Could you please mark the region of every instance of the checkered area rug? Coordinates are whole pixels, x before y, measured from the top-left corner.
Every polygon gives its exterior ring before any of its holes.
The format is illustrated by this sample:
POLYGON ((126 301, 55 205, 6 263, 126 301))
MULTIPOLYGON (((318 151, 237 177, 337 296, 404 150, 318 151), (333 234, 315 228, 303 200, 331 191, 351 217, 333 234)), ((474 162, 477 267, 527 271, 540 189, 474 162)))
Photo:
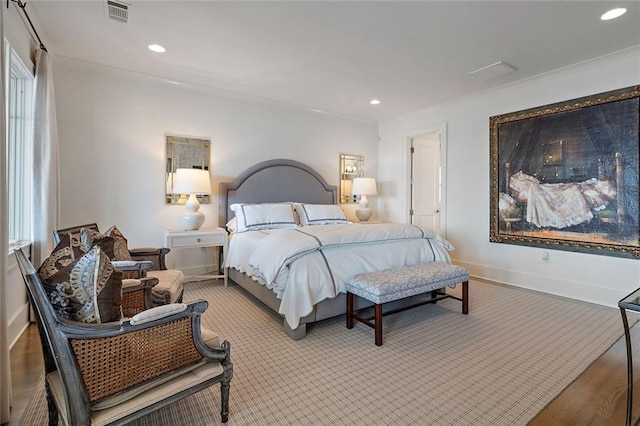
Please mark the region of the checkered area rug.
MULTIPOLYGON (((460 302, 450 299, 384 317, 384 346, 375 347, 372 329, 359 323, 351 330, 346 329, 344 316, 309 326, 307 337, 298 341, 291 340, 282 330, 282 319, 235 285, 225 288, 220 281, 189 282, 185 289, 185 301, 204 299, 209 301, 209 308, 203 316, 203 324, 231 341, 234 376, 231 385, 229 425, 327 425, 342 424, 365 425, 525 425, 623 334, 618 310, 476 281, 470 283, 470 313, 462 316, 460 302)), ((133 423, 141 425, 215 425, 220 423, 219 386, 214 386, 133 423)), ((41 383, 21 421, 23 425, 46 424, 45 386, 41 383)))

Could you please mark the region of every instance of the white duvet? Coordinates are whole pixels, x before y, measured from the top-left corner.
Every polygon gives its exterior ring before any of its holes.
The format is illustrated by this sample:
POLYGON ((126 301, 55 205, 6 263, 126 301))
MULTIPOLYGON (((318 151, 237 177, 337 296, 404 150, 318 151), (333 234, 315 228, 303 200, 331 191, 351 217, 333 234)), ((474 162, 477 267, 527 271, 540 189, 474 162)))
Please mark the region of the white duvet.
POLYGON ((300 319, 311 312, 314 305, 327 298, 332 298, 345 291, 345 281, 355 274, 431 261, 451 262, 447 251, 454 249, 449 243, 436 234, 413 225, 395 224, 372 224, 368 225, 349 224, 300 227, 293 229, 281 229, 244 232, 232 235, 224 266, 234 268, 272 289, 281 300, 279 312, 284 315, 291 328, 298 327, 300 319))

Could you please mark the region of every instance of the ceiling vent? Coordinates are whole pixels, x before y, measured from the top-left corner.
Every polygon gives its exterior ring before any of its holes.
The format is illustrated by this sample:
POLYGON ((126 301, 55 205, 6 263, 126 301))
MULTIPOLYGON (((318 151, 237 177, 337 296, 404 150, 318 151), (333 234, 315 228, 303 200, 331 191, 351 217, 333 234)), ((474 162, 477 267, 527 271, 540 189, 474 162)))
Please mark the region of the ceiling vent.
POLYGON ((478 69, 470 72, 470 74, 478 77, 482 79, 487 80, 494 78, 513 72, 517 70, 517 68, 503 61, 500 61, 495 63, 478 69))
POLYGON ((123 2, 118 1, 108 0, 105 5, 107 17, 118 22, 123 23, 128 23, 129 19, 130 9, 131 5, 123 2))

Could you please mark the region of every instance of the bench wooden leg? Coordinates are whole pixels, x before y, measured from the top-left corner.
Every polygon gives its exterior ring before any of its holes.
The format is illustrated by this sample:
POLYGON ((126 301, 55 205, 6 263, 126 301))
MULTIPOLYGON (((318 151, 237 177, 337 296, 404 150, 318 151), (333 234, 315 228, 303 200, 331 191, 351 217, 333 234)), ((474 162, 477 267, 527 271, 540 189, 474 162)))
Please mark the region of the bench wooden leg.
POLYGON ((348 292, 347 293, 347 299, 346 320, 346 326, 348 329, 352 329, 354 325, 353 314, 354 299, 354 295, 352 293, 348 292))
POLYGON ((380 347, 383 343, 382 332, 382 304, 375 304, 374 308, 375 314, 374 312, 375 318, 375 345, 380 347))
POLYGON ((464 314, 468 314, 468 300, 469 296, 468 291, 468 281, 466 281, 462 283, 462 313, 464 314))

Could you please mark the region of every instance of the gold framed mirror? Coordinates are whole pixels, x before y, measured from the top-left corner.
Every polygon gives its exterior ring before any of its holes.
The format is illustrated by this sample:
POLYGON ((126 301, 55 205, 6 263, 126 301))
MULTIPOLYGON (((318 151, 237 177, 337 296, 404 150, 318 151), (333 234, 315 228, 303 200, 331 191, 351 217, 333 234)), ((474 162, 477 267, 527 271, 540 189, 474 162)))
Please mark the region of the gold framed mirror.
MULTIPOLYGON (((173 189, 175 173, 178 168, 196 169, 209 170, 210 158, 210 146, 211 142, 210 138, 185 136, 170 134, 165 134, 166 156, 165 190, 166 194, 166 204, 184 204, 188 198, 187 194, 174 194, 173 189)), ((209 203, 210 196, 207 194, 197 194, 198 203, 205 204, 209 203)))
POLYGON ((340 154, 340 163, 339 167, 340 171, 339 200, 340 204, 350 204, 358 202, 357 196, 353 195, 351 190, 353 182, 355 178, 364 176, 364 158, 362 155, 340 154))

